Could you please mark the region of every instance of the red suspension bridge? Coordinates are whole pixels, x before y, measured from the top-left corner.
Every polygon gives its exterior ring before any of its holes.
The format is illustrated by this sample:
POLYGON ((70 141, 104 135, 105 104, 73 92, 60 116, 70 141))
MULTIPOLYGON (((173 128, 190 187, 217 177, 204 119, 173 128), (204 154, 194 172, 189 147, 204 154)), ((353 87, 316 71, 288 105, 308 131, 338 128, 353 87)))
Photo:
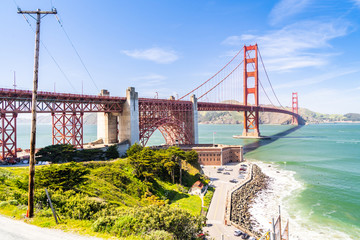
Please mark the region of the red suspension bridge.
MULTIPOLYGON (((292 93, 292 109, 288 110, 282 107, 271 85, 257 45, 250 45, 243 48, 217 73, 194 89, 178 99, 171 97, 167 99, 139 98, 134 88, 127 88, 126 97, 110 97, 107 91, 103 91, 99 96, 42 92, 38 92, 37 113, 50 113, 52 117, 52 144, 73 144, 79 148, 83 148, 83 114, 89 112, 98 112, 98 136, 105 144, 121 142, 127 140, 132 144, 136 142, 146 145, 149 139, 156 130, 160 131, 168 144, 198 144, 198 111, 242 111, 244 115, 243 137, 259 137, 259 112, 274 112, 292 115, 292 124, 298 124, 298 93, 292 93), (281 107, 276 107, 272 102, 259 78, 259 58, 264 68, 265 75, 271 87, 273 94, 281 107), (259 104, 259 85, 272 106, 259 104), (190 101, 185 99, 190 97, 190 101)), ((0 159, 17 157, 16 120, 19 113, 31 113, 31 91, 8 89, 0 89, 0 109, 1 113, 0 134, 0 159)))

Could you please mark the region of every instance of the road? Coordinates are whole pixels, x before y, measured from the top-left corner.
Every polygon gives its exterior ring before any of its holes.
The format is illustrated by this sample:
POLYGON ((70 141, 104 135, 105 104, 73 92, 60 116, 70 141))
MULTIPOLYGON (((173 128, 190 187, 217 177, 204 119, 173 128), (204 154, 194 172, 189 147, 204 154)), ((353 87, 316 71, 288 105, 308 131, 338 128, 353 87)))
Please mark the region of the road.
POLYGON ((204 232, 209 231, 210 239, 223 240, 238 239, 242 238, 234 236, 234 232, 237 228, 232 226, 228 226, 224 225, 225 210, 226 204, 226 199, 227 193, 231 188, 235 186, 235 183, 228 182, 230 179, 236 179, 240 181, 242 180, 237 178, 239 176, 238 171, 240 167, 240 163, 236 163, 238 164, 234 164, 223 166, 227 169, 233 169, 232 171, 224 171, 221 173, 217 173, 217 169, 220 166, 204 166, 203 170, 204 170, 205 175, 209 176, 211 180, 211 185, 215 187, 215 191, 207 215, 207 222, 208 226, 204 228, 204 232), (231 174, 229 175, 222 174, 225 172, 229 172, 231 174))
POLYGON ((0 239, 3 240, 102 240, 99 238, 91 237, 76 235, 78 234, 67 233, 60 230, 43 228, 32 225, 6 217, 0 215, 0 239))

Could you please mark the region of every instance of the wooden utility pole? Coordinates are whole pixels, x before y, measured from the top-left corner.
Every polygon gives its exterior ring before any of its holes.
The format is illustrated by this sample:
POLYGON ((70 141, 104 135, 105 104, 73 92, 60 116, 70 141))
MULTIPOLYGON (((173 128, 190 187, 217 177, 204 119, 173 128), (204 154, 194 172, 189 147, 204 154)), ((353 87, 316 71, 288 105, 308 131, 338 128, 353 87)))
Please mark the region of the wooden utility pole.
POLYGON ((36 27, 35 46, 35 50, 34 73, 33 83, 32 102, 32 111, 31 109, 32 117, 31 127, 30 150, 29 175, 28 205, 28 209, 27 216, 32 218, 34 214, 34 193, 35 183, 34 179, 35 175, 35 154, 36 132, 36 114, 37 100, 38 78, 39 55, 40 31, 40 25, 41 15, 45 16, 48 14, 58 14, 55 8, 52 9, 52 11, 41 11, 39 8, 35 11, 23 11, 18 7, 18 14, 27 14, 36 20, 36 27), (36 19, 33 15, 36 14, 36 19))

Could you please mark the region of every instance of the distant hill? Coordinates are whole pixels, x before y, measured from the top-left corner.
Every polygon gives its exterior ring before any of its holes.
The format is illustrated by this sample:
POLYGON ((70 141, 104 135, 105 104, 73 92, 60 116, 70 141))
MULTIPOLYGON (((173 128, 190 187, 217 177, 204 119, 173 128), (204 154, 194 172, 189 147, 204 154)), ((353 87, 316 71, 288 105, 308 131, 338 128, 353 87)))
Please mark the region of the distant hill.
MULTIPOLYGON (((322 123, 344 121, 360 121, 360 114, 356 113, 348 113, 344 115, 338 114, 325 114, 314 112, 308 109, 304 108, 300 108, 299 113, 302 118, 302 123, 322 123)), ((215 112, 211 111, 203 111, 199 113, 199 123, 204 124, 242 124, 243 120, 243 113, 241 112, 219 111, 215 112)), ((260 124, 278 124, 282 125, 291 124, 292 117, 285 114, 265 112, 260 112, 260 124)), ((84 116, 84 125, 93 125, 97 124, 97 113, 85 113, 84 116)), ((37 120, 38 124, 51 124, 52 120, 50 114, 39 114, 37 120)), ((30 124, 30 114, 21 114, 18 118, 18 124, 30 124)), ((291 108, 286 108, 289 110, 291 108)))

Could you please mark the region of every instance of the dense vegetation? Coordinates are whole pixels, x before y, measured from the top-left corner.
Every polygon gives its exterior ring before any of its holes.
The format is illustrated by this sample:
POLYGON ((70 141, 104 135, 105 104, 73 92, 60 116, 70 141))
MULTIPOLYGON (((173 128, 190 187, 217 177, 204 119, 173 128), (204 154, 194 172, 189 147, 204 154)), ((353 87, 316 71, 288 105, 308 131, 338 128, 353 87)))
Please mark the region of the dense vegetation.
MULTIPOLYGON (((127 151, 128 158, 109 161, 74 162, 36 167, 35 218, 47 219, 47 223, 42 225, 48 226, 49 222, 53 222, 44 189, 48 189, 54 206, 61 219, 61 223, 80 221, 88 224, 88 228, 97 233, 112 235, 118 237, 131 237, 131 239, 194 239, 201 230, 204 218, 201 214, 201 199, 197 196, 191 196, 187 193, 191 185, 197 180, 208 181, 199 173, 196 152, 185 152, 176 147, 172 147, 168 149, 156 150, 135 145, 127 151)), ((20 212, 26 212, 27 196, 27 168, 1 168, 0 173, 0 212, 15 215, 20 212)), ((65 153, 58 152, 58 156, 53 156, 54 162, 65 162, 77 157, 73 150, 67 146, 61 146, 65 153)), ((49 153, 57 150, 48 147, 46 151, 42 151, 41 157, 49 157, 49 153)), ((212 192, 205 197, 205 202, 209 204, 212 192)))
POLYGON ((58 144, 56 145, 50 145, 43 148, 39 150, 36 154, 36 160, 41 161, 53 163, 62 163, 76 161, 89 161, 96 160, 115 159, 119 157, 119 153, 116 145, 111 145, 104 151, 101 149, 85 149, 77 150, 73 145, 67 144, 58 144))

